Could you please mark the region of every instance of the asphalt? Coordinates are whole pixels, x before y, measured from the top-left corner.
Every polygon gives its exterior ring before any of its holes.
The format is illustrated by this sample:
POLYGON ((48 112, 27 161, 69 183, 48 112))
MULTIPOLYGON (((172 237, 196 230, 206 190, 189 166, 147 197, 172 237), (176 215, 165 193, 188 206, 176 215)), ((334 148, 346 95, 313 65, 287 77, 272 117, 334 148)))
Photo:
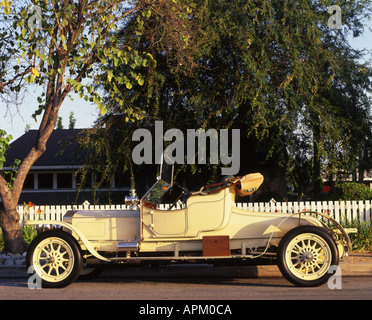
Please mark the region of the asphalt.
MULTIPOLYGON (((209 278, 215 277, 232 278, 259 278, 282 277, 281 273, 276 265, 244 266, 220 266, 202 265, 173 265, 154 267, 130 267, 126 268, 106 267, 100 275, 100 278, 120 277, 131 278, 209 278)), ((343 258, 340 262, 339 266, 341 271, 341 275, 346 277, 359 276, 372 276, 372 253, 365 253, 351 252, 348 256, 343 258)), ((25 266, 3 266, 0 266, 0 278, 28 278, 29 276, 25 266)))

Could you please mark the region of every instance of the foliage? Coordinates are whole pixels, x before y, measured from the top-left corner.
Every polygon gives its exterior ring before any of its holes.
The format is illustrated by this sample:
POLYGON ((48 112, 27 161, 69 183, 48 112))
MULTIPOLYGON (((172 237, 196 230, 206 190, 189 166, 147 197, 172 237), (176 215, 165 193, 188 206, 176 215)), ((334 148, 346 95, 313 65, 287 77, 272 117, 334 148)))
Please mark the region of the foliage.
MULTIPOLYGON (((2 54, 1 77, 0 86, 2 90, 19 92, 24 88, 23 84, 35 84, 47 88, 37 99, 39 105, 33 116, 36 121, 38 116, 42 116, 40 127, 40 137, 48 137, 58 118, 58 111, 65 98, 71 91, 75 91, 82 98, 97 105, 102 114, 107 113, 107 102, 94 84, 102 84, 109 93, 112 100, 125 116, 126 121, 136 121, 143 117, 144 111, 136 109, 135 106, 123 105, 122 92, 145 84, 144 76, 149 66, 156 63, 149 51, 136 49, 137 38, 141 38, 144 29, 145 21, 151 17, 162 21, 159 25, 158 33, 173 28, 166 36, 168 52, 174 52, 178 66, 188 65, 190 31, 189 23, 195 4, 186 0, 175 0, 171 2, 142 0, 130 1, 109 0, 68 2, 55 0, 31 1, 23 0, 12 5, 12 15, 2 17, 4 23, 0 28, 5 37, 1 39, 2 54), (132 23, 130 40, 120 37, 119 28, 126 28, 129 18, 132 23), (33 25, 37 9, 31 5, 37 5, 41 13, 40 24, 33 25)), ((22 169, 20 175, 24 177, 25 173, 22 169)))
POLYGON ((339 200, 372 200, 372 191, 369 187, 369 186, 359 183, 351 182, 347 182, 345 183, 337 183, 333 189, 332 188, 331 194, 332 198, 339 200))
POLYGON ((56 129, 63 129, 62 118, 63 117, 58 117, 57 120, 56 129))
POLYGON ((4 14, 10 14, 11 11, 12 1, 6 0, 1 0, 0 3, 0 9, 2 6, 4 14))
MULTIPOLYGON (((13 27, 14 38, 12 44, 8 44, 7 55, 12 52, 11 61, 17 61, 7 70, 2 70, 4 81, 13 90, 17 91, 21 90, 21 82, 10 82, 17 77, 23 77, 27 84, 35 83, 41 85, 53 79, 64 77, 64 84, 58 89, 66 93, 73 90, 86 100, 97 103, 100 110, 104 113, 105 107, 101 101, 99 94, 93 90, 90 84, 84 85, 81 80, 85 78, 98 79, 102 80, 102 73, 93 67, 95 63, 100 62, 104 65, 107 58, 115 60, 115 64, 132 64, 136 66, 140 57, 132 52, 131 48, 123 44, 119 45, 114 34, 118 27, 125 17, 138 9, 135 4, 128 9, 125 5, 125 1, 112 1, 108 1, 68 3, 61 1, 35 1, 42 13, 41 27, 30 28, 29 24, 35 13, 26 3, 14 5, 14 18, 11 25, 7 25, 8 30, 13 27)), ((44 104, 52 97, 45 94, 38 98, 39 106, 35 113, 34 118, 41 114, 45 108, 44 104)))
POLYGON ((25 225, 21 227, 21 230, 23 234, 24 239, 28 245, 32 242, 32 241, 37 235, 37 230, 35 225, 25 225))
MULTIPOLYGON (((7 134, 5 131, 0 129, 0 169, 1 171, 6 160, 5 155, 10 146, 10 141, 12 140, 12 136, 7 134)), ((14 163, 11 166, 11 170, 3 171, 0 172, 0 175, 4 177, 5 178, 7 182, 7 186, 11 189, 16 178, 15 177, 17 171, 16 169, 21 161, 18 159, 14 159, 14 163)))
MULTIPOLYGON (((126 173, 130 178, 134 176, 131 152, 133 145, 131 138, 132 134, 137 128, 150 126, 153 119, 153 114, 158 112, 158 104, 154 100, 158 94, 154 88, 158 86, 159 74, 156 70, 158 65, 164 63, 176 73, 185 74, 191 74, 195 67, 196 60, 194 55, 200 44, 196 35, 198 31, 197 25, 200 19, 196 17, 202 9, 195 6, 195 1, 174 1, 170 2, 158 1, 143 1, 146 5, 139 16, 133 16, 119 33, 119 42, 129 44, 134 54, 144 57, 135 59, 141 66, 135 69, 137 75, 133 75, 134 64, 128 69, 126 64, 116 64, 114 60, 108 58, 106 68, 109 82, 102 83, 98 86, 103 92, 104 101, 109 110, 97 122, 97 126, 91 130, 87 130, 86 134, 82 135, 80 141, 87 154, 87 164, 86 169, 95 173, 98 178, 95 188, 99 186, 116 173, 126 173), (129 82, 121 81, 117 75, 123 75, 128 79, 133 78, 137 81, 129 82), (141 34, 138 31, 139 18, 143 27, 141 34), (163 52, 158 55, 157 48, 163 52), (146 45, 141 42, 146 41, 146 45)), ((148 167, 135 168, 143 174, 155 177, 154 169, 148 167)), ((171 126, 170 121, 166 126, 171 126)))
POLYGON ((10 146, 10 144, 9 144, 12 139, 12 136, 7 134, 5 131, 0 129, 0 169, 1 171, 6 160, 5 155, 10 146))
MULTIPOLYGON (((59 110, 65 99, 71 92, 75 92, 82 98, 97 105, 103 115, 107 110, 100 93, 94 90, 94 82, 111 82, 111 76, 105 68, 108 58, 116 65, 127 65, 128 70, 122 75, 116 75, 116 79, 120 82, 129 84, 131 80, 141 84, 144 80, 137 77, 137 67, 146 68, 145 58, 149 56, 144 52, 140 54, 123 42, 119 42, 116 36, 120 26, 125 25, 127 18, 132 15, 138 15, 136 29, 140 34, 142 22, 147 17, 142 8, 147 5, 147 1, 103 0, 84 0, 72 1, 50 0, 20 0, 14 3, 4 0, 0 3, 5 13, 0 15, 0 97, 23 92, 33 84, 43 89, 37 100, 38 105, 33 115, 34 120, 39 122, 39 131, 34 143, 29 146, 29 151, 19 164, 11 185, 0 175, 1 214, 12 215, 15 206, 18 202, 25 179, 32 165, 43 154, 48 140, 57 122, 59 110), (124 78, 129 73, 131 78, 124 78)), ((12 248, 7 249, 15 252, 21 250, 23 238, 12 242, 12 248)), ((4 232, 5 238, 14 233, 15 226, 4 232)), ((9 217, 8 221, 17 221, 17 217, 9 217)), ((6 226, 2 224, 3 231, 6 226)), ((2 149, 0 156, 4 154, 2 149)))
MULTIPOLYGON (((213 1, 197 1, 188 17, 186 30, 192 30, 193 37, 189 38, 187 55, 190 68, 183 68, 174 63, 174 43, 163 30, 161 14, 154 10, 145 21, 140 35, 134 33, 137 20, 131 19, 120 31, 121 42, 130 43, 134 51, 151 53, 152 59, 147 69, 143 69, 140 76, 146 81, 142 84, 136 83, 128 90, 127 86, 116 81, 116 75, 125 72, 125 66, 115 65, 115 61, 108 60, 107 68, 112 66, 117 93, 101 85, 109 112, 96 121, 100 125, 105 123, 107 131, 104 135, 109 139, 111 133, 122 134, 119 149, 121 153, 116 155, 107 139, 100 147, 103 167, 130 160, 128 154, 133 146, 130 141, 131 133, 137 128, 151 128, 155 120, 163 120, 165 125, 164 131, 170 128, 185 130, 191 128, 237 128, 241 130, 241 173, 270 167, 270 160, 273 164, 271 171, 277 171, 288 166, 287 171, 296 192, 310 192, 319 187, 321 173, 333 174, 340 168, 350 166, 352 158, 363 149, 359 138, 371 130, 368 115, 371 70, 368 65, 360 62, 361 53, 349 47, 346 33, 351 32, 356 36, 363 32, 362 19, 370 14, 371 5, 370 1, 357 1, 352 4, 341 1, 343 16, 343 30, 330 30, 327 24, 329 16, 327 10, 332 1, 313 2, 303 1, 292 2, 263 0, 257 3, 240 0, 230 1, 217 0, 213 1)), ((215 166, 193 167, 189 171, 212 180, 217 179, 215 166)), ((92 137, 90 145, 97 148, 100 142, 92 137)), ((120 171, 131 166, 128 162, 120 171)))
POLYGON ((364 221, 362 222, 358 220, 354 220, 350 222, 343 222, 342 225, 345 228, 357 228, 358 232, 349 234, 349 237, 352 244, 352 250, 354 251, 365 252, 372 252, 372 229, 370 225, 369 225, 364 221))
POLYGON ((74 113, 72 110, 69 115, 69 124, 68 128, 70 129, 74 129, 75 128, 76 120, 75 115, 74 117, 74 113))

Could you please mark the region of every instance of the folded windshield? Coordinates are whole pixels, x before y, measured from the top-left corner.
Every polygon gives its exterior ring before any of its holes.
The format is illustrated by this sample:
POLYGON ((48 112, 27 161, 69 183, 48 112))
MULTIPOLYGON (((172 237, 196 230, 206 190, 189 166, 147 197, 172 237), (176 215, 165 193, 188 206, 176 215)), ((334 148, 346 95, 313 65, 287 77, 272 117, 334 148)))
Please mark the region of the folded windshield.
POLYGON ((157 182, 153 185, 143 197, 143 199, 152 203, 159 203, 163 195, 172 187, 173 183, 174 165, 171 159, 164 154, 163 153, 161 160, 160 173, 157 178, 157 182))
POLYGON ((172 160, 165 154, 163 154, 160 168, 160 180, 162 180, 171 186, 172 186, 173 182, 174 166, 173 160, 172 160))
POLYGON ((162 197, 170 187, 171 186, 167 183, 161 180, 158 180, 146 194, 143 198, 145 200, 152 203, 156 204, 160 203, 160 201, 162 197))

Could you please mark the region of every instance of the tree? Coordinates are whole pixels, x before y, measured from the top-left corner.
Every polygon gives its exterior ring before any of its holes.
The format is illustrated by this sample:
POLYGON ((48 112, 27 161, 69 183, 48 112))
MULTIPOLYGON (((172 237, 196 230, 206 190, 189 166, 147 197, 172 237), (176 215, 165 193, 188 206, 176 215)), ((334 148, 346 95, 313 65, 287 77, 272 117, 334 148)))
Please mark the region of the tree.
MULTIPOLYGON (((82 135, 80 141, 87 154, 87 161, 85 169, 95 173, 102 178, 96 181, 96 187, 105 182, 105 179, 112 177, 115 173, 128 173, 133 180, 136 172, 141 172, 141 176, 155 177, 156 169, 150 166, 134 167, 131 158, 131 150, 133 149, 132 134, 137 128, 150 128, 156 119, 164 119, 162 115, 166 111, 159 107, 159 103, 166 103, 160 91, 163 83, 169 81, 172 85, 178 86, 173 74, 192 75, 197 67, 198 61, 197 53, 208 41, 207 37, 202 37, 203 32, 200 24, 204 10, 204 1, 147 1, 145 13, 146 18, 141 33, 137 31, 137 17, 132 17, 118 35, 120 42, 130 45, 135 53, 144 57, 136 59, 142 66, 136 69, 137 73, 123 65, 116 64, 114 60, 108 59, 105 69, 110 83, 101 82, 98 86, 102 92, 108 111, 97 120, 96 127, 82 135), (171 72, 169 77, 162 75, 159 68, 165 72, 171 72), (124 82, 119 76, 124 76, 124 82)), ((175 124, 175 120, 169 117, 165 125, 169 128, 175 124)), ((183 118, 181 109, 179 109, 178 122, 190 119, 183 118)))
POLYGON ((339 178, 345 178, 340 174, 348 174, 359 167, 361 172, 372 167, 367 158, 370 151, 371 123, 370 119, 371 89, 371 69, 368 64, 362 62, 363 51, 352 49, 345 40, 337 43, 331 42, 329 46, 338 54, 338 71, 331 75, 332 80, 328 86, 319 85, 314 106, 322 105, 320 110, 314 109, 306 119, 302 114, 292 137, 293 144, 289 147, 292 155, 290 175, 294 181, 294 176, 298 176, 295 182, 295 190, 300 193, 305 189, 316 194, 322 190, 322 179, 327 178, 332 183, 339 178), (306 183, 312 186, 312 188, 306 187, 306 183), (305 171, 304 167, 310 169, 305 171), (301 149, 297 145, 301 145, 301 149))
MULTIPOLYGON (((110 89, 104 88, 110 112, 99 121, 108 123, 107 130, 115 131, 114 118, 121 118, 128 122, 127 130, 151 125, 156 120, 163 120, 168 128, 239 128, 241 132, 241 173, 256 170, 264 170, 267 184, 262 188, 268 192, 279 190, 278 186, 286 192, 287 163, 295 161, 294 157, 299 153, 311 168, 310 189, 312 193, 320 190, 320 179, 323 169, 342 167, 346 161, 335 161, 343 154, 348 153, 357 141, 351 137, 363 134, 358 129, 359 119, 365 115, 367 104, 366 89, 370 88, 368 66, 358 63, 359 52, 351 49, 345 34, 351 31, 356 37, 363 32, 362 20, 371 14, 371 1, 340 1, 339 5, 342 9, 342 30, 333 30, 328 27, 330 1, 315 2, 303 1, 275 1, 263 0, 258 3, 237 0, 233 1, 216 0, 207 2, 199 1, 197 7, 206 9, 195 12, 200 30, 192 41, 200 45, 187 52, 194 58, 193 72, 188 72, 172 62, 172 46, 163 42, 164 34, 156 24, 160 21, 153 16, 147 19, 140 37, 131 42, 138 52, 149 51, 156 62, 143 72, 142 78, 146 80, 145 84, 133 86, 128 90, 118 82, 117 91, 123 93, 116 102, 110 89), (360 68, 366 69, 361 82, 356 81, 360 68), (348 98, 350 93, 344 89, 353 90, 354 104, 348 98), (117 107, 117 103, 124 105, 125 110, 117 107), (349 70, 349 76, 345 76, 345 70, 349 70), (141 116, 136 118, 132 114, 141 116)), ((124 42, 134 38, 129 24, 121 33, 124 42)), ((194 169, 210 176, 216 172, 212 166, 194 169)), ((121 141, 130 151, 128 139, 131 135, 127 132, 121 141)), ((106 143, 105 150, 112 155, 114 150, 109 151, 110 145, 106 143)), ((114 73, 120 75, 121 69, 115 67, 114 73)))
MULTIPOLYGON (((37 98, 39 104, 33 116, 36 120, 41 117, 38 134, 26 157, 21 161, 11 182, 7 182, 1 173, 0 178, 0 224, 4 236, 6 252, 23 253, 25 246, 19 224, 19 215, 16 209, 26 176, 34 163, 45 151, 47 141, 56 125, 59 110, 68 94, 74 91, 86 100, 96 103, 103 114, 107 108, 89 81, 109 81, 110 77, 100 69, 96 68, 97 63, 105 65, 108 58, 120 65, 130 64, 134 73, 140 56, 124 43, 119 43, 115 35, 119 25, 125 25, 126 18, 135 13, 138 17, 138 32, 141 32, 141 21, 145 18, 144 9, 147 1, 89 0, 66 1, 58 0, 48 0, 18 1, 14 3, 5 0, 0 3, 4 6, 4 12, 0 43, 2 64, 1 69, 0 89, 2 93, 19 92, 27 85, 36 85, 43 89, 43 93, 37 98)), ((8 145, 3 143, 9 139, 1 139, 5 152, 8 145)))
POLYGON ((60 117, 58 116, 57 120, 56 129, 63 129, 62 117, 60 117))
POLYGON ((74 112, 70 112, 69 119, 69 129, 73 129, 75 128, 76 120, 75 115, 74 117, 74 112))

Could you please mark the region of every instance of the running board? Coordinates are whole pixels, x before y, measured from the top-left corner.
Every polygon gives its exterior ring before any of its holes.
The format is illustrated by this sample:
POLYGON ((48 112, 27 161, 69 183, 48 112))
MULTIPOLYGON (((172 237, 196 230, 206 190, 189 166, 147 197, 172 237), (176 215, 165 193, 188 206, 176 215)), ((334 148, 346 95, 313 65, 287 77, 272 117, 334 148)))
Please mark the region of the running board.
POLYGON ((109 259, 113 262, 126 261, 157 261, 155 260, 161 261, 159 260, 168 261, 172 261, 193 260, 202 260, 229 259, 233 258, 237 259, 246 258, 253 258, 253 256, 251 255, 233 255, 231 256, 210 256, 206 257, 200 256, 182 256, 178 257, 172 256, 163 257, 165 256, 153 257, 117 257, 111 258, 109 259))

